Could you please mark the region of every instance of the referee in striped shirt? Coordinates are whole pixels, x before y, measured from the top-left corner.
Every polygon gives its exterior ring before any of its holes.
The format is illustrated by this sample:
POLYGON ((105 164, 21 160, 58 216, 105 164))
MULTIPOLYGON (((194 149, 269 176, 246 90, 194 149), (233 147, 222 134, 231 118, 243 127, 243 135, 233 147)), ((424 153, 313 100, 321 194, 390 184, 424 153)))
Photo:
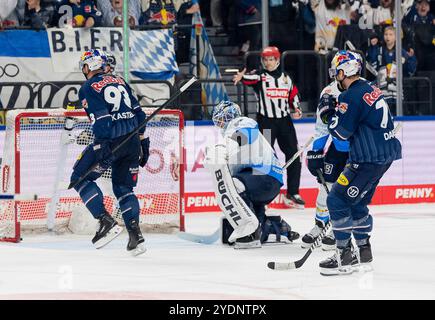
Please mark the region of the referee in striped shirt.
MULTIPOLYGON (((292 119, 299 119, 303 116, 299 104, 298 89, 293 83, 289 75, 279 70, 280 59, 281 55, 277 47, 266 47, 261 54, 262 70, 246 74, 246 68, 233 77, 234 85, 241 81, 245 85, 251 86, 254 90, 257 97, 257 121, 261 131, 273 146, 276 139, 287 161, 298 151, 298 145, 296 133, 292 119), (268 129, 270 133, 264 131, 268 129)), ((305 201, 300 197, 299 192, 301 169, 301 161, 294 161, 287 169, 287 193, 284 201, 287 206, 300 209, 304 209, 305 201)))

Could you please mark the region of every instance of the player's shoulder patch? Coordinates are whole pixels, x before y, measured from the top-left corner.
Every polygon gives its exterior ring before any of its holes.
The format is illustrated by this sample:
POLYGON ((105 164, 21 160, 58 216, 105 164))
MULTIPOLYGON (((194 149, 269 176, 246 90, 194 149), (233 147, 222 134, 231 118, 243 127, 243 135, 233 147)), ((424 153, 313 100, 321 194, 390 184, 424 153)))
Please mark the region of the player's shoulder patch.
POLYGON ((347 111, 348 107, 348 104, 344 102, 340 102, 342 103, 339 103, 338 107, 338 111, 342 113, 343 114, 347 111))
POLYGON ((341 173, 337 180, 337 183, 341 185, 346 186, 350 183, 349 182, 345 175, 342 173, 341 173))

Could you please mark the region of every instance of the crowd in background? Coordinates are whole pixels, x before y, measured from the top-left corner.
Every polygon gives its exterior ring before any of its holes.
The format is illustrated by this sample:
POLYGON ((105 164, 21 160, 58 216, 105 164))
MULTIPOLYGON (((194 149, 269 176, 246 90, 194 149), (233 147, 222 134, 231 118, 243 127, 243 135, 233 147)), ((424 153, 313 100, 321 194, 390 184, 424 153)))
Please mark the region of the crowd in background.
MULTIPOLYGON (((365 57, 375 71, 370 75, 391 99, 390 103, 394 103, 396 96, 395 92, 396 62, 395 52, 396 38, 394 26, 395 0, 269 0, 269 44, 278 47, 282 52, 288 50, 314 50, 320 54, 327 54, 339 49, 344 49, 346 43, 350 41, 365 57)), ((216 34, 228 37, 228 45, 237 48, 236 55, 242 56, 247 52, 261 49, 261 22, 262 13, 261 0, 128 0, 129 15, 128 22, 131 27, 185 25, 178 29, 177 59, 179 63, 188 61, 192 16, 195 12, 201 12, 206 25, 215 27, 216 34)), ((30 28, 37 29, 53 27, 119 27, 123 25, 122 10, 124 0, 1 0, 0 5, 0 28, 30 28)), ((435 24, 435 0, 402 0, 402 57, 404 76, 409 77, 416 75, 420 71, 435 71, 435 24)), ((288 69, 295 70, 298 63, 290 59, 288 69)), ((316 74, 316 70, 304 70, 303 74, 316 74)))
MULTIPOLYGON (((3 28, 10 27, 23 27, 38 28, 61 27, 67 26, 76 27, 118 27, 123 25, 122 13, 124 0, 5 0, 0 2, 0 22, 3 28)), ((163 25, 173 24, 177 22, 177 15, 180 19, 182 15, 191 15, 199 10, 199 5, 198 0, 128 0, 129 14, 128 20, 130 27, 135 27, 152 24, 163 25)))

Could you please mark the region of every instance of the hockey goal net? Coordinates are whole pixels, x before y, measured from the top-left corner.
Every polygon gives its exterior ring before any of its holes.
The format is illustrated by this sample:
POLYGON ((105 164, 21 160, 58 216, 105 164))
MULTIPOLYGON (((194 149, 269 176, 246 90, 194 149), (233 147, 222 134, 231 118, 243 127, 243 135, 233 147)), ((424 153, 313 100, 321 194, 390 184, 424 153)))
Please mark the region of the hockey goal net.
MULTIPOLYGON (((50 109, 41 111, 13 110, 7 112, 5 142, 1 169, 2 193, 19 196, 18 200, 0 200, 0 241, 20 242, 22 233, 52 231, 63 232, 68 230, 68 222, 74 211, 90 215, 75 190, 67 188, 74 163, 87 145, 93 141, 91 126, 85 112, 81 110, 50 109), (72 131, 65 130, 66 120, 72 125, 72 131)), ((182 113, 178 110, 162 110, 147 124, 146 135, 150 137, 150 155, 147 165, 140 169, 137 187, 134 190, 139 200, 140 208, 140 225, 145 231, 170 232, 177 230, 184 230, 184 199, 183 142, 184 122, 182 113)), ((106 209, 122 223, 122 218, 115 198, 112 191, 110 168, 97 181, 105 196, 104 200, 106 209)), ((154 110, 145 110, 149 114, 154 110)))

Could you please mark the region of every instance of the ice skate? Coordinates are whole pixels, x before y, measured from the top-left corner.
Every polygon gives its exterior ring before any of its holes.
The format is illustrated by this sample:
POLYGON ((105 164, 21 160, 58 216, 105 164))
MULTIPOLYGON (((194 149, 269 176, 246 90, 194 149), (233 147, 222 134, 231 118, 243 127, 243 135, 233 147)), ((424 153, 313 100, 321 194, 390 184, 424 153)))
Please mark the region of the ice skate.
POLYGON ((117 223, 108 213, 104 213, 99 219, 98 223, 99 221, 98 229, 95 235, 92 240, 92 242, 97 249, 102 248, 118 236, 119 236, 123 229, 117 223))
POLYGON ((130 223, 130 230, 128 230, 129 236, 129 240, 127 246, 127 251, 129 251, 133 256, 137 256, 146 252, 146 248, 144 244, 144 239, 139 226, 136 220, 131 220, 130 223))

